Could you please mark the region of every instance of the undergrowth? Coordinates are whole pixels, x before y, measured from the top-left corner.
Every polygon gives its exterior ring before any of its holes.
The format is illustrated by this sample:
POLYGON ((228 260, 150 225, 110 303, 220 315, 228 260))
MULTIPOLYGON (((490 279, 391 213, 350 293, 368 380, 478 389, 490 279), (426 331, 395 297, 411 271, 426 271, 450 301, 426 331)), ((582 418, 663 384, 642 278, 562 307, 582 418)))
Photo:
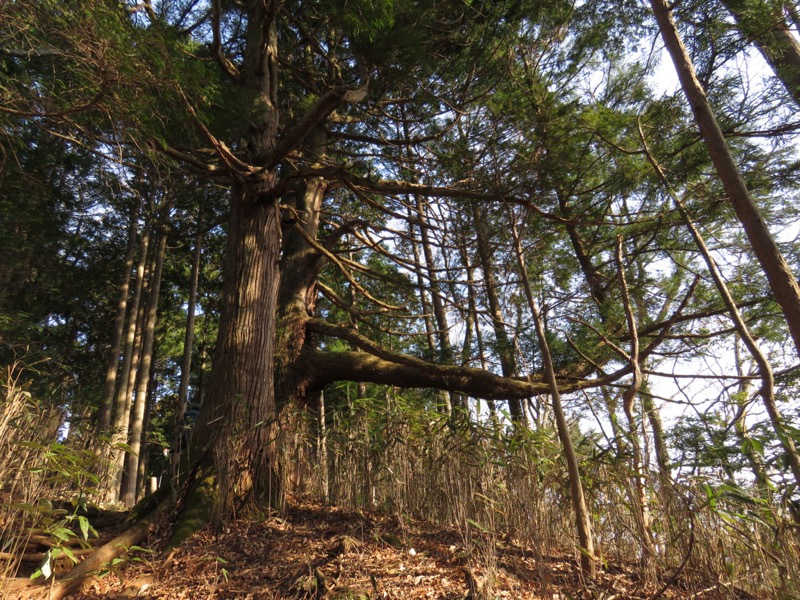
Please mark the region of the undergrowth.
MULTIPOLYGON (((577 563, 582 550, 576 546, 569 488, 555 425, 545 417, 534 428, 513 429, 502 419, 476 422, 465 415, 450 416, 432 409, 413 395, 395 396, 389 390, 376 397, 335 396, 324 414, 325 428, 316 414, 305 413, 286 420, 298 426, 283 431, 290 441, 283 440, 286 487, 292 492, 310 494, 345 508, 382 510, 402 526, 413 518, 451 526, 460 534, 459 552, 474 598, 492 598, 493 582, 512 548, 520 548, 540 566, 538 584, 543 597, 559 590, 548 561, 569 552, 577 563)), ((665 586, 719 598, 735 598, 742 590, 757 597, 791 598, 800 596, 800 530, 784 503, 789 490, 761 489, 700 475, 664 481, 653 469, 644 473, 655 565, 653 580, 643 576, 641 586, 655 593, 665 586)), ((96 491, 98 466, 95 451, 57 439, 65 417, 57 408, 41 405, 26 390, 22 368, 15 364, 4 373, 0 403, 0 572, 5 579, 17 574, 23 551, 35 542, 46 547, 36 575, 47 576, 58 560, 74 562, 76 550, 95 533, 84 513, 87 501, 96 491)), ((632 503, 631 478, 625 457, 611 452, 592 436, 574 430, 591 511, 600 567, 608 572, 640 563, 643 546, 632 503)))
MULTIPOLYGON (((315 475, 304 480, 321 497, 323 481, 331 503, 350 508, 377 508, 402 519, 426 519, 454 526, 461 534, 465 560, 474 571, 483 596, 490 597, 492 575, 502 561, 507 541, 528 549, 539 564, 543 595, 552 586, 546 560, 555 552, 570 552, 579 561, 567 476, 554 423, 544 419, 536 429, 512 431, 489 420, 481 424, 466 418, 456 419, 386 394, 378 397, 353 399, 327 412, 324 444, 319 435, 305 438, 309 456, 324 456, 315 475)), ((643 574, 642 585, 654 591, 666 585, 679 589, 705 591, 705 597, 734 598, 740 589, 758 597, 800 598, 800 529, 776 492, 698 476, 665 481, 653 470, 645 474, 648 508, 651 515, 656 579, 648 582, 643 574)), ((630 472, 625 461, 604 450, 593 436, 581 436, 575 429, 583 476, 594 519, 593 525, 600 567, 607 570, 641 563, 641 544, 630 497, 630 472)))
MULTIPOLYGON (((65 419, 61 410, 37 401, 26 389, 25 369, 16 362, 2 374, 0 403, 0 577, 8 579, 17 575, 24 557, 30 563, 32 554, 39 557, 39 565, 31 577, 50 579, 59 563, 74 564, 78 562, 76 551, 80 546, 88 546, 89 537, 96 533, 86 514, 88 498, 94 493, 98 480, 92 470, 97 461, 94 452, 88 448, 73 447, 58 440, 65 419), (32 553, 29 548, 36 548, 38 553, 32 553)), ((7 597, 3 591, 0 598, 7 597)))

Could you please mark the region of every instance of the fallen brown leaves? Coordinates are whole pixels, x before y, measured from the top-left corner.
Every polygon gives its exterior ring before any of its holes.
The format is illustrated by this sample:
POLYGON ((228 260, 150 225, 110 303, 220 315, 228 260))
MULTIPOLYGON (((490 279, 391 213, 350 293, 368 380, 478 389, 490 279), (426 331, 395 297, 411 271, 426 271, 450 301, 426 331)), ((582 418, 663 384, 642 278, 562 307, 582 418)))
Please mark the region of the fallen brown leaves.
MULTIPOLYGON (((108 598, 191 599, 243 599, 262 600, 287 599, 374 600, 449 599, 478 598, 568 600, 649 598, 657 589, 645 587, 637 578, 635 566, 603 571, 595 582, 582 582, 574 555, 538 556, 534 551, 511 544, 473 540, 469 549, 455 530, 428 523, 335 508, 307 502, 296 502, 285 516, 237 522, 219 532, 206 529, 195 534, 167 559, 154 558, 169 529, 166 523, 150 541, 153 552, 133 552, 134 558, 104 578, 94 578, 73 600, 108 598)), ((662 598, 687 597, 686 591, 668 590, 662 598)))

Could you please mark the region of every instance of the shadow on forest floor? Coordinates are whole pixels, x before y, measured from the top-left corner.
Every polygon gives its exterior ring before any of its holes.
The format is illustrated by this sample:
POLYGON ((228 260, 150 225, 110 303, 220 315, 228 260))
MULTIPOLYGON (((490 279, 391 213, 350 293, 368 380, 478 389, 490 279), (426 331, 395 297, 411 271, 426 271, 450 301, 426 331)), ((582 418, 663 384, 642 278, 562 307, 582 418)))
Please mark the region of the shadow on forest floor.
MULTIPOLYGON (((374 513, 348 511, 307 502, 295 502, 284 517, 273 517, 260 521, 237 521, 220 533, 206 529, 198 532, 166 559, 155 559, 156 552, 135 552, 134 558, 104 577, 90 580, 81 593, 70 596, 73 600, 124 598, 175 599, 328 599, 332 600, 505 598, 518 599, 595 599, 650 598, 660 590, 655 586, 644 586, 635 565, 613 565, 599 573, 597 580, 588 585, 580 576, 576 555, 548 555, 537 560, 533 551, 499 540, 491 552, 479 539, 470 553, 458 531, 422 521, 404 521, 374 513)), ((145 545, 156 550, 165 543, 170 524, 162 522, 145 545)), ((662 598, 692 598, 692 592, 673 587, 663 592, 662 598)), ((718 589, 695 590, 696 597, 709 598, 723 597, 718 589)), ((727 589, 726 598, 753 598, 727 589)))

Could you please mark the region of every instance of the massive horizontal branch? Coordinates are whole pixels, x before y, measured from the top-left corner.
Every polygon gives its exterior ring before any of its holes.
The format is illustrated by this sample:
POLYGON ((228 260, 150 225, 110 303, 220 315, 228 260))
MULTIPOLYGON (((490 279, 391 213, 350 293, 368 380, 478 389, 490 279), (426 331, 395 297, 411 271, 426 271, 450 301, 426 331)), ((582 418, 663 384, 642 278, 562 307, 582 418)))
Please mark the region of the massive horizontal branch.
MULTIPOLYGON (((535 395, 548 393, 548 387, 540 374, 513 378, 505 377, 477 368, 435 363, 386 349, 351 329, 328 323, 320 319, 312 319, 307 322, 307 329, 320 334, 347 340, 364 352, 328 352, 309 348, 305 349, 302 357, 313 369, 316 385, 320 386, 336 381, 354 381, 383 384, 406 388, 432 388, 464 393, 474 398, 493 399, 524 399, 535 395)), ((559 379, 559 389, 565 393, 612 383, 631 372, 627 365, 617 371, 601 378, 591 379, 563 377, 559 379)))
POLYGON ((539 381, 529 382, 503 378, 483 370, 437 364, 420 361, 424 365, 416 366, 385 360, 366 352, 349 351, 341 352, 329 352, 306 349, 303 358, 313 365, 316 383, 322 385, 336 381, 354 381, 390 385, 406 388, 432 388, 464 393, 472 397, 494 399, 526 398, 547 392, 546 385, 539 381))

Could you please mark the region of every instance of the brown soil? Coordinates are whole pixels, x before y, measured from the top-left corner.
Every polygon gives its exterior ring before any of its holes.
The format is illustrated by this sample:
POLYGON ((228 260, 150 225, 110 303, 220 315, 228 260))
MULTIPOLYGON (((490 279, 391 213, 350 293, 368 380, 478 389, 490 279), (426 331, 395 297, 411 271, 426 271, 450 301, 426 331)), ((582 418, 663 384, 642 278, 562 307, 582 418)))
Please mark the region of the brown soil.
MULTIPOLYGON (((308 502, 295 503, 282 518, 275 516, 259 521, 238 521, 221 531, 201 530, 168 557, 158 557, 157 549, 165 544, 170 524, 164 523, 153 531, 146 546, 157 550, 130 552, 128 561, 104 576, 87 581, 82 592, 68 597, 77 600, 124 598, 175 599, 328 599, 332 600, 505 598, 514 599, 596 599, 649 598, 658 593, 661 586, 642 584, 635 565, 621 565, 603 570, 593 583, 582 581, 574 555, 550 555, 537 558, 535 551, 499 540, 492 551, 486 540, 476 540, 469 549, 457 531, 421 521, 398 520, 377 514, 343 510, 308 502)), ((692 595, 674 585, 662 593, 661 598, 683 598, 692 595)))

